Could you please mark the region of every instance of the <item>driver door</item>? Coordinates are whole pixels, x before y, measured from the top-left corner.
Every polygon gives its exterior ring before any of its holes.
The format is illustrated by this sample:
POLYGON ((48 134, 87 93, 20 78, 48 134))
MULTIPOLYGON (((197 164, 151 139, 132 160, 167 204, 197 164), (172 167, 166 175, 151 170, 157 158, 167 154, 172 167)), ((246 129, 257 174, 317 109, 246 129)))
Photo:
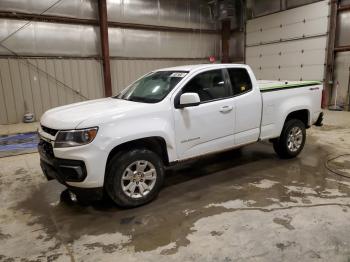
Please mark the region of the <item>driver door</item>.
POLYGON ((224 76, 224 72, 220 69, 215 70, 205 71, 198 74, 188 81, 182 89, 176 96, 178 99, 181 94, 189 92, 194 92, 198 94, 201 101, 200 105, 191 107, 181 108, 174 108, 175 129, 176 138, 177 152, 179 159, 184 159, 221 150, 224 148, 229 148, 234 146, 234 133, 235 111, 234 99, 232 97, 232 92, 224 76))

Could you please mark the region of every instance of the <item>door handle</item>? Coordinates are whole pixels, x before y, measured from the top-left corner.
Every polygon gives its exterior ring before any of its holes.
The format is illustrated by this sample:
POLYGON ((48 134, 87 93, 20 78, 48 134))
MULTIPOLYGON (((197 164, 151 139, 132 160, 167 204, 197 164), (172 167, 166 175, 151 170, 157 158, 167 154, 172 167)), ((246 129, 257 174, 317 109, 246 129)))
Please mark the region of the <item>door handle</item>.
POLYGON ((220 108, 220 112, 222 113, 226 113, 232 111, 233 110, 233 106, 224 106, 220 108))

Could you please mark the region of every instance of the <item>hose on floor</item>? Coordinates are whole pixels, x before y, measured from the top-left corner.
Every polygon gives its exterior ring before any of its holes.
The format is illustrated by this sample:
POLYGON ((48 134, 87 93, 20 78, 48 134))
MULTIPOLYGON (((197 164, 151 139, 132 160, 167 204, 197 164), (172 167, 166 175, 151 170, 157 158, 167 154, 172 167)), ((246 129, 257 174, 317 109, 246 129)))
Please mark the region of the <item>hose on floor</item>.
POLYGON ((329 162, 332 161, 333 161, 341 157, 346 156, 350 156, 350 154, 342 154, 340 155, 339 155, 335 157, 328 159, 325 163, 325 168, 329 171, 336 175, 346 178, 350 179, 350 176, 345 175, 342 173, 338 172, 330 167, 329 166, 329 162))

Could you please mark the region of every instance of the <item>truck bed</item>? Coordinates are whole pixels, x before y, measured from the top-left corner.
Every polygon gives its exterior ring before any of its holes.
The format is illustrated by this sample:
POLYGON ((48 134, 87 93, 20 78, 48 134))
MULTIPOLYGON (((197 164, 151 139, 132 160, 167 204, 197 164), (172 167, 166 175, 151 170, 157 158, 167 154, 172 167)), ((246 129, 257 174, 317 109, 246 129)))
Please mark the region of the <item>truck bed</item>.
POLYGON ((308 110, 309 114, 310 114, 307 121, 309 126, 313 124, 317 119, 321 110, 320 106, 323 86, 321 82, 313 81, 270 81, 265 80, 257 82, 262 95, 263 107, 260 136, 261 140, 279 137, 286 118, 290 112, 295 112, 301 110, 308 110))
POLYGON ((316 85, 321 85, 322 83, 323 82, 315 81, 282 81, 264 80, 259 80, 257 81, 261 92, 266 92, 280 90, 284 89, 297 88, 316 85))

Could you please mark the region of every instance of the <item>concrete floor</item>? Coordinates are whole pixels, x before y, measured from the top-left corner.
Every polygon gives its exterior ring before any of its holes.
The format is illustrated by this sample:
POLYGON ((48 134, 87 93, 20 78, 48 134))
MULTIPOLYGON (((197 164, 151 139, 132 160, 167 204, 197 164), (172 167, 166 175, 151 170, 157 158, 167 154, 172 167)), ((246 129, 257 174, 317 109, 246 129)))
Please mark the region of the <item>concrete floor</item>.
MULTIPOLYGON (((309 129, 306 147, 298 158, 290 160, 281 160, 276 157, 269 143, 259 143, 245 148, 205 158, 167 172, 166 185, 154 202, 136 209, 122 210, 109 203, 99 203, 89 206, 70 205, 60 201, 60 193, 65 188, 54 181, 46 182, 41 172, 37 153, 12 157, 0 158, 0 261, 279 261, 350 261, 350 180, 331 173, 325 167, 326 159, 350 152, 350 113, 327 112, 324 127, 309 129)), ((346 155, 329 162, 329 167, 344 175, 350 175, 350 156, 346 155)))

